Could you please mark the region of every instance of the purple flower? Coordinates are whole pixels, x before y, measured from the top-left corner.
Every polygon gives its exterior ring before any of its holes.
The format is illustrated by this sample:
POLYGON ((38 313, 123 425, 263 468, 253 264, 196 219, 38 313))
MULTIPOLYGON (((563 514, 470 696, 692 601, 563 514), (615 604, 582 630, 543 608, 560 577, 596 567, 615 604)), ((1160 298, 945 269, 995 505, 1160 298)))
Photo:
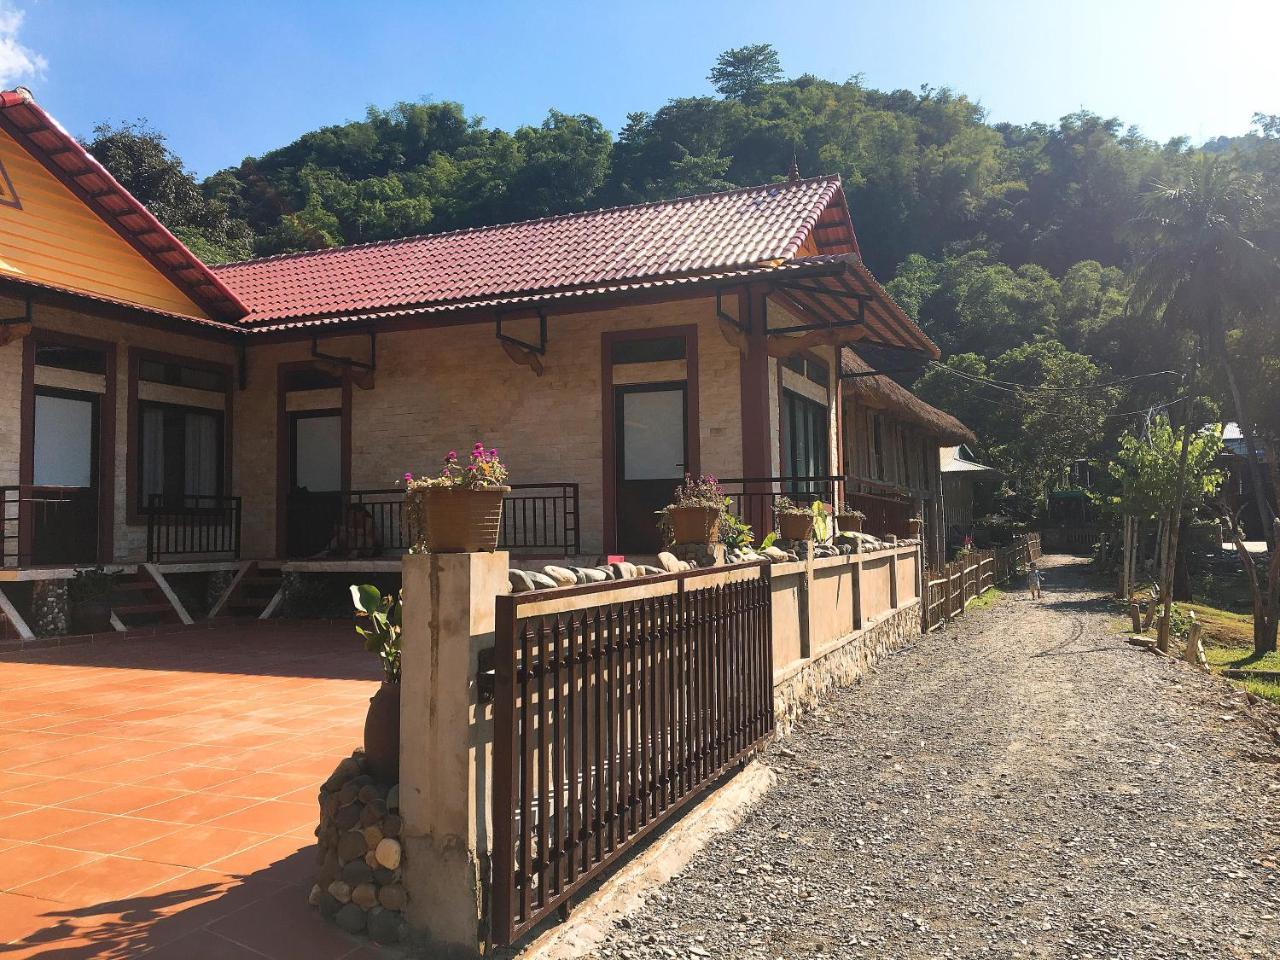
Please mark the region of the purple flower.
POLYGON ((458 456, 456 450, 452 450, 447 454, 446 461, 452 463, 457 462, 458 456))
POLYGON ((410 482, 412 479, 412 473, 407 471, 404 475, 405 482, 410 482))
POLYGON ((488 454, 490 458, 495 459, 498 457, 498 452, 495 448, 489 450, 488 454))

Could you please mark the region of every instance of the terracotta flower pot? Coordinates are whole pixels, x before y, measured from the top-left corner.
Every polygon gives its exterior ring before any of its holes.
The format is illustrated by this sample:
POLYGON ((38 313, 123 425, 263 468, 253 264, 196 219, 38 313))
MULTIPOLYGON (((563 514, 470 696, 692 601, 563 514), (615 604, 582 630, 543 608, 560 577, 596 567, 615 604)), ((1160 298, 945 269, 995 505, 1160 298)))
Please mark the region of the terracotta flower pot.
POLYGON ((443 553, 492 552, 497 548, 500 532, 503 497, 511 490, 506 486, 480 489, 457 487, 436 487, 423 489, 415 494, 421 498, 423 519, 425 528, 421 533, 429 552, 443 553))
POLYGON ((102 633, 111 631, 111 603, 106 600, 83 600, 73 603, 71 611, 71 627, 74 634, 102 633))
POLYGON ((801 541, 810 539, 813 533, 813 515, 806 513, 779 513, 778 517, 779 535, 783 540, 801 541))
POLYGON ((835 515, 839 532, 846 533, 861 532, 863 527, 863 517, 853 513, 840 513, 835 515))
POLYGON ((703 506, 672 506, 666 511, 675 544, 707 544, 719 542, 719 524, 721 509, 717 507, 703 506))
POLYGON ((381 783, 389 785, 399 783, 400 697, 400 684, 384 681, 370 701, 364 728, 364 751, 371 775, 381 783))

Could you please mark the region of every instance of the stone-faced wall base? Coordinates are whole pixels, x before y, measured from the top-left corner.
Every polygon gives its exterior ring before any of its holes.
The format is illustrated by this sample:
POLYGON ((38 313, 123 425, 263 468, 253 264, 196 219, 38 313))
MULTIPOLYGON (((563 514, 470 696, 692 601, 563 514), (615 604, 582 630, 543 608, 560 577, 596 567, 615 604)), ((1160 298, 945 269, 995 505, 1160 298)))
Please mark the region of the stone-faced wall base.
POLYGON ((402 882, 403 857, 398 787, 376 783, 366 770, 362 750, 343 760, 323 785, 319 794, 320 820, 317 830, 317 878, 310 894, 310 904, 349 933, 365 933, 380 944, 395 944, 409 938, 409 929, 402 916, 408 897, 402 882))
POLYGON ((838 688, 852 683, 865 675, 870 667, 889 652, 920 635, 921 619, 919 600, 914 600, 877 623, 828 646, 826 650, 816 651, 812 658, 774 684, 775 731, 779 737, 789 736, 799 716, 814 707, 838 688))
POLYGON ((69 588, 66 579, 35 580, 33 587, 31 610, 31 629, 39 637, 66 635, 69 630, 70 616, 69 588))
POLYGON ((724 565, 726 549, 722 543, 712 544, 680 544, 670 547, 670 552, 680 559, 701 568, 724 565))

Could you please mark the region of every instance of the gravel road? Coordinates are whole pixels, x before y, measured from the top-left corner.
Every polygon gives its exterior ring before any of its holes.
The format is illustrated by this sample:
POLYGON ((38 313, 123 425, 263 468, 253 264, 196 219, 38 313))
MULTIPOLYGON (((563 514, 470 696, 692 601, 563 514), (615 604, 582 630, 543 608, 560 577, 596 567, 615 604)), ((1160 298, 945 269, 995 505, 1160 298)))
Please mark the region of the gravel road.
POLYGON ((837 695, 764 757, 779 773, 778 784, 735 830, 712 841, 675 879, 651 894, 644 909, 620 922, 593 955, 617 958, 970 957, 1280 957, 1280 754, 1268 734, 1238 713, 1239 703, 1223 683, 1125 644, 1100 592, 1088 586, 1084 568, 1068 558, 1048 558, 1044 598, 1034 602, 1020 586, 987 609, 974 610, 944 632, 920 639, 881 664, 874 677, 837 695))

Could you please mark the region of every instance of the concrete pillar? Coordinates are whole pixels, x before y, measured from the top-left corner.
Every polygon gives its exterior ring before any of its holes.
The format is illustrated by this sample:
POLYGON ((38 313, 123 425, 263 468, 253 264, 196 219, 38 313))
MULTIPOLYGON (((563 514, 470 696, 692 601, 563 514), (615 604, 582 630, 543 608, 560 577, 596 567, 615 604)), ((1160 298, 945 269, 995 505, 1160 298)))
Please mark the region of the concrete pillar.
POLYGON ((409 897, 405 916, 417 937, 429 939, 437 956, 478 957, 485 934, 484 891, 489 868, 492 714, 479 700, 476 679, 480 652, 494 645, 495 596, 508 592, 508 553, 410 555, 404 558, 400 762, 400 812, 403 818, 404 882, 409 897))

